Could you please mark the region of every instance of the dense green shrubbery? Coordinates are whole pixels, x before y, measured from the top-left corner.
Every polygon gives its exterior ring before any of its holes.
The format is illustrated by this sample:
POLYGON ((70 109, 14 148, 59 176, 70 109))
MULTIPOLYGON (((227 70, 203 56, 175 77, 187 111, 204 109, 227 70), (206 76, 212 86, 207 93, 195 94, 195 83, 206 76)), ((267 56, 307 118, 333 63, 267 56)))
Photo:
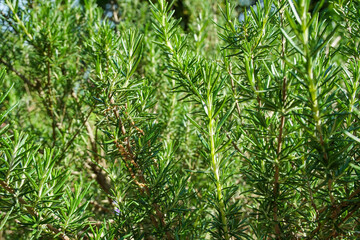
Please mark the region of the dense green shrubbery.
POLYGON ((360 6, 359 0, 346 1, 266 0, 255 9, 244 10, 232 2, 177 0, 173 5, 164 0, 152 3, 145 1, 97 1, 101 8, 92 0, 17 1, 5 0, 1 8, 0 78, 2 85, 0 99, 0 238, 9 239, 354 239, 360 238, 360 159, 359 150, 360 6), (240 23, 237 19, 241 11, 245 18, 240 23))

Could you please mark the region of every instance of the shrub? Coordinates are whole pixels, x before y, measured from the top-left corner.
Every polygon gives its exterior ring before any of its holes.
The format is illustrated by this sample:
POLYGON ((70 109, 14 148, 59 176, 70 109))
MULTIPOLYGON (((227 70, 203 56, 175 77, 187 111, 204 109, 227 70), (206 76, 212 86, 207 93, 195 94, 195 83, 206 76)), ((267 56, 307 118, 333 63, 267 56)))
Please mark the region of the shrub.
POLYGON ((0 215, 0 238, 9 239, 332 239, 359 239, 360 195, 359 120, 360 44, 360 1, 263 0, 256 7, 245 8, 236 1, 148 1, 98 1, 90 0, 18 1, 4 0, 1 6, 0 82, 4 85, 0 93, 0 215))

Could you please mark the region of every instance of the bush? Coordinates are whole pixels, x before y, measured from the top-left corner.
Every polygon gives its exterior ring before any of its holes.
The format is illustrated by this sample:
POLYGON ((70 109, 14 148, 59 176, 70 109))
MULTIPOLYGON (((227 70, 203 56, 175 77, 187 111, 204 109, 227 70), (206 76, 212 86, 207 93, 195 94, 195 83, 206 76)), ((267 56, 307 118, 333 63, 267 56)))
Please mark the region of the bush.
POLYGON ((0 96, 0 238, 9 239, 354 239, 360 238, 360 161, 359 150, 360 18, 360 1, 263 0, 256 7, 245 8, 236 1, 195 0, 159 1, 98 1, 92 0, 16 1, 6 0, 1 2, 1 19, 0 78, 3 86, 0 96))

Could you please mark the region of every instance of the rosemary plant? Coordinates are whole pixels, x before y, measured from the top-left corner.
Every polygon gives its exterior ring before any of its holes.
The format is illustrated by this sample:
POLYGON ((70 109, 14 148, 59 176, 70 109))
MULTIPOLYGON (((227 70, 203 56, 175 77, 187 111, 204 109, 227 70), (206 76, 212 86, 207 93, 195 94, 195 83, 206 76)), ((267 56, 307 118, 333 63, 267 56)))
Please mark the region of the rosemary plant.
POLYGON ((358 239, 360 230, 359 94, 360 68, 360 4, 358 0, 301 0, 225 1, 177 0, 171 1, 71 0, 0 0, 0 82, 3 86, 0 90, 0 239, 242 239, 358 239))

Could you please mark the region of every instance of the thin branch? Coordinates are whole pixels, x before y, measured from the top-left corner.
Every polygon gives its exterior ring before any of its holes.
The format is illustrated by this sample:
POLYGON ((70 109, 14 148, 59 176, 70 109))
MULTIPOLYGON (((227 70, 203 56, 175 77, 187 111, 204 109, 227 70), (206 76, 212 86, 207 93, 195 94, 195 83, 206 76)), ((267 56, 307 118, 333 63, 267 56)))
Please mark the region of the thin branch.
MULTIPOLYGON (((123 144, 116 139, 113 139, 116 146, 130 174, 130 175, 134 182, 139 188, 141 194, 145 194, 149 197, 151 196, 151 192, 146 181, 143 173, 139 165, 137 164, 136 159, 129 141, 128 137, 125 137, 123 144), (136 175, 134 172, 135 169, 136 175)), ((157 217, 162 227, 166 227, 165 216, 160 209, 159 205, 156 203, 152 203, 152 206, 155 211, 157 217)), ((119 126, 123 135, 126 136, 126 129, 121 120, 118 108, 115 105, 112 109, 116 119, 117 119, 119 126)), ((150 213, 150 218, 153 225, 157 228, 160 226, 154 215, 150 213)), ((142 136, 144 133, 142 130, 135 126, 134 122, 130 119, 131 124, 142 136)), ((170 231, 166 231, 167 239, 174 239, 170 231)), ((110 102, 112 104, 114 104, 114 101, 111 97, 110 102)))
MULTIPOLYGON (((281 115, 279 130, 279 134, 277 140, 277 158, 274 164, 275 169, 274 178, 274 179, 273 193, 274 197, 273 218, 275 226, 274 227, 275 229, 276 239, 280 239, 281 237, 281 230, 278 218, 278 202, 277 202, 279 194, 279 178, 280 173, 279 164, 281 157, 282 146, 283 140, 283 133, 285 122, 285 115, 283 112, 281 115)), ((286 90, 287 80, 286 76, 285 69, 283 69, 283 71, 285 75, 283 78, 281 92, 282 97, 281 99, 282 107, 286 106, 285 105, 286 97, 287 93, 286 90)), ((281 47, 281 58, 284 59, 285 55, 285 50, 286 40, 284 36, 282 36, 281 47)), ((280 25, 282 28, 284 24, 283 19, 283 12, 281 12, 280 15, 280 25)), ((282 67, 285 68, 284 65, 284 61, 282 61, 282 67)))
POLYGON ((33 39, 32 35, 28 32, 28 31, 25 26, 25 25, 20 19, 15 11, 13 6, 9 0, 5 0, 6 3, 10 9, 12 11, 16 21, 20 26, 24 32, 30 40, 31 42, 33 39))
POLYGON ((67 151, 72 144, 88 120, 88 119, 95 108, 91 107, 90 111, 84 119, 81 125, 77 130, 76 132, 72 137, 67 143, 65 147, 62 149, 62 153, 58 159, 58 161, 64 158, 65 155, 67 151))
POLYGON ((10 64, 5 61, 1 58, 0 59, 0 63, 4 64, 7 68, 13 72, 25 82, 26 84, 35 89, 37 85, 33 84, 30 80, 31 79, 29 79, 19 72, 10 64))
MULTIPOLYGON (((357 210, 358 210, 359 204, 358 202, 352 202, 351 200, 355 197, 360 194, 360 188, 357 188, 349 197, 349 198, 339 204, 336 205, 326 206, 319 210, 319 213, 321 213, 329 209, 329 208, 333 208, 331 219, 337 219, 341 213, 343 209, 349 206, 358 206, 354 209, 357 210)), ((317 232, 319 232, 324 224, 319 222, 318 227, 314 230, 312 231, 310 236, 309 239, 313 239, 317 232)), ((348 214, 339 225, 339 226, 349 218, 351 217, 352 213, 350 215, 348 214)))

